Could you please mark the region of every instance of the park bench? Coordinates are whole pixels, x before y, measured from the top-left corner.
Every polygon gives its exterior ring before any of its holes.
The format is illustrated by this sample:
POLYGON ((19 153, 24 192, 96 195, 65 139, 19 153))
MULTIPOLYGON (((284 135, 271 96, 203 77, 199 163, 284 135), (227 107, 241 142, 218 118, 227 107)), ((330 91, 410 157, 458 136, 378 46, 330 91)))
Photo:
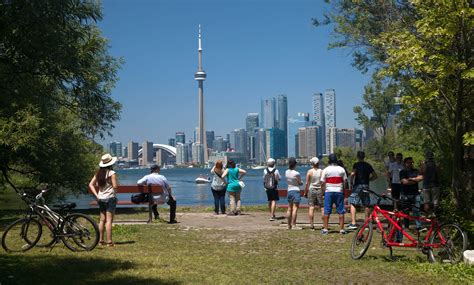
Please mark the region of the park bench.
MULTIPOLYGON (((285 189, 278 189, 278 194, 280 198, 286 198, 288 193, 289 192, 285 189)), ((309 207, 307 203, 303 202, 301 202, 299 208, 307 208, 309 207)), ((349 191, 351 190, 344 190, 344 197, 347 198, 348 198, 351 192, 349 191)), ((288 208, 288 204, 277 204, 277 207, 280 208, 288 208)), ((347 199, 345 199, 345 207, 346 209, 350 208, 350 206, 347 202, 347 199)), ((303 197, 304 191, 305 190, 300 190, 301 197, 303 197)))
MULTIPOLYGON (((117 194, 131 194, 126 196, 128 198, 122 199, 118 199, 117 206, 121 208, 127 208, 127 206, 142 207, 148 207, 148 211, 149 217, 147 223, 151 223, 153 219, 152 205, 154 204, 152 197, 149 201, 138 204, 132 203, 130 198, 133 194, 144 193, 148 193, 150 198, 154 195, 160 194, 164 193, 162 187, 158 185, 120 185, 117 189, 117 194)), ((95 208, 98 207, 97 201, 91 201, 90 206, 95 208)))

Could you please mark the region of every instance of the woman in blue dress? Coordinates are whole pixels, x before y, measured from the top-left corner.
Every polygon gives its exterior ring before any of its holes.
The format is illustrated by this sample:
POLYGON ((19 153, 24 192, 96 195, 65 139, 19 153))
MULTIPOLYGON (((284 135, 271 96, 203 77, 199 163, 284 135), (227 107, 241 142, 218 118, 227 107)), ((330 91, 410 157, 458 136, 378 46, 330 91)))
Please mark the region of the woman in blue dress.
POLYGON ((227 192, 229 193, 230 207, 230 211, 227 215, 241 215, 241 203, 240 196, 242 189, 240 181, 247 172, 244 170, 236 167, 235 162, 230 158, 227 163, 227 168, 222 175, 223 178, 227 176, 227 192))

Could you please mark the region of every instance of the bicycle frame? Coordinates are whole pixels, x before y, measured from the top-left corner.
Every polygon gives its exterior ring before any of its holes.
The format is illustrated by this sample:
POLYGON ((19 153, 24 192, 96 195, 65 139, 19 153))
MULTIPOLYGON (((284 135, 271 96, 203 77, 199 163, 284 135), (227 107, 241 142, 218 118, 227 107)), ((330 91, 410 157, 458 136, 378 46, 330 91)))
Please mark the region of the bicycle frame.
MULTIPOLYGON (((378 228, 382 234, 383 240, 385 245, 389 247, 417 247, 421 246, 426 247, 439 248, 442 244, 430 244, 429 240, 431 236, 436 230, 440 226, 437 220, 420 217, 416 217, 408 215, 402 212, 382 210, 379 205, 375 205, 373 210, 371 214, 368 219, 364 222, 364 228, 371 221, 376 223, 378 228), (423 222, 430 223, 431 225, 425 238, 421 241, 412 237, 409 233, 404 230, 397 222, 400 218, 423 221, 423 222), (411 243, 404 243, 394 242, 393 239, 397 231, 400 231, 411 243), (392 226, 391 231, 387 234, 383 228, 381 221, 380 222, 379 214, 385 218, 392 226), (395 220, 392 218, 393 216, 395 220)), ((439 236, 443 244, 445 241, 442 235, 439 236)))

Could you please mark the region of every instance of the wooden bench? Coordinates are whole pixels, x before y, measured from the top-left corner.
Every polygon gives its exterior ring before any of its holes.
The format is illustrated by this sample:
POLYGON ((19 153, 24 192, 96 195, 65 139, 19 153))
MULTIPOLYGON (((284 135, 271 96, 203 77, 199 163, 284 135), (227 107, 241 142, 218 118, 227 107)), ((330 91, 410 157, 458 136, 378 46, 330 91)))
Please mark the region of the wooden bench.
MULTIPOLYGON (((153 195, 162 194, 163 190, 161 186, 157 185, 119 185, 116 192, 118 194, 131 194, 127 196, 127 200, 118 200, 117 205, 126 207, 127 206, 132 206, 132 205, 140 207, 148 207, 149 216, 148 223, 151 223, 153 219, 153 213, 152 208, 154 201, 152 197, 153 195), (131 202, 130 198, 133 194, 137 194, 139 193, 148 193, 150 198, 148 202, 144 202, 137 204, 131 202)), ((91 201, 90 206, 94 207, 98 207, 97 201, 91 201)))
MULTIPOLYGON (((347 202, 347 199, 351 193, 350 190, 347 189, 345 190, 344 191, 345 205, 344 205, 346 209, 350 208, 350 206, 347 202)), ((288 193, 289 192, 285 189, 278 189, 278 194, 280 198, 286 198, 288 193)), ((308 204, 306 203, 300 203, 299 208, 309 208, 308 204)), ((280 208, 288 208, 288 204, 277 204, 277 207, 280 208)), ((301 197, 303 197, 304 193, 304 190, 300 190, 301 197)))

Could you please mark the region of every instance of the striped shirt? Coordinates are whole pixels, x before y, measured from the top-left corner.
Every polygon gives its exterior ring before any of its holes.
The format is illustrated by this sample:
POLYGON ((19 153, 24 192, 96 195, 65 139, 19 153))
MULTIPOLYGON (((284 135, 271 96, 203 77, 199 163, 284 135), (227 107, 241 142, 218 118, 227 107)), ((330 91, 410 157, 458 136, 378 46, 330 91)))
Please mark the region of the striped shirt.
POLYGON ((323 171, 321 177, 321 181, 325 183, 326 187, 326 192, 343 192, 344 184, 345 181, 347 181, 347 175, 344 169, 344 168, 341 167, 337 165, 328 165, 323 171))

